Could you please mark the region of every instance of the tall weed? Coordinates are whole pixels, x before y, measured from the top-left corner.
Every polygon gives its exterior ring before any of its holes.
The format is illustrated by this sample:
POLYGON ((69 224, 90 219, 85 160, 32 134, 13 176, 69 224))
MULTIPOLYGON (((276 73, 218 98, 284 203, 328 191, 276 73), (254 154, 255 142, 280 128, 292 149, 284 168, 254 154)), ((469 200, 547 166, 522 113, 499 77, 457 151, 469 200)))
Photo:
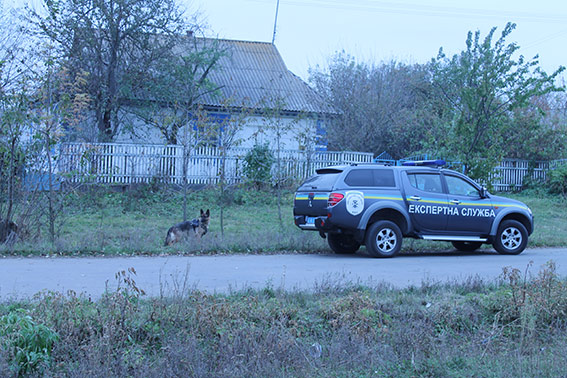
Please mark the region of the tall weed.
POLYGON ((3 348, 8 351, 8 357, 11 363, 10 369, 19 376, 49 367, 51 360, 51 356, 54 345, 58 342, 59 338, 57 333, 45 325, 39 324, 28 314, 23 310, 15 310, 6 315, 0 317, 0 336, 3 344, 3 348))

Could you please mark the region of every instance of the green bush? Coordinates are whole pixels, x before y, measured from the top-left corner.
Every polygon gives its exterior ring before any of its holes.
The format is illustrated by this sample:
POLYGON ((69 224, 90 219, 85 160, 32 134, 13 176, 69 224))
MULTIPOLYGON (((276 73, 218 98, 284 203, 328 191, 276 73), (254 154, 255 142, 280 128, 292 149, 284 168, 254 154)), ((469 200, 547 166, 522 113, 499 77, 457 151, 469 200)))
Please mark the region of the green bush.
POLYGON ((41 324, 37 324, 33 319, 22 310, 17 310, 0 317, 0 336, 2 337, 3 347, 9 350, 11 354, 12 367, 18 375, 22 375, 49 365, 54 344, 58 341, 58 334, 46 326, 41 324))
POLYGON ((273 153, 270 149, 268 144, 264 144, 262 145, 255 145, 246 155, 244 159, 246 163, 244 169, 244 173, 247 179, 257 187, 261 187, 264 184, 270 182, 272 177, 271 172, 272 165, 275 161, 273 153))
POLYGON ((557 194, 561 195, 567 199, 567 164, 563 164, 558 166, 558 167, 554 169, 549 171, 548 178, 548 189, 551 194, 557 194))

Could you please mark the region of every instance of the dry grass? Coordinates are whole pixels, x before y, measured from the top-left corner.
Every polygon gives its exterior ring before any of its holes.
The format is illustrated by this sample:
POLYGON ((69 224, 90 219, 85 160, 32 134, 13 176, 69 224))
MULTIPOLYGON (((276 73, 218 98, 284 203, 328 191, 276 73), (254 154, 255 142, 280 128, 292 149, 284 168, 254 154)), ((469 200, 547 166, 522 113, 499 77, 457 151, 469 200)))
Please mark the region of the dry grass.
MULTIPOLYGON (((96 302, 74 294, 42 293, 29 302, 0 304, 0 316, 16 312, 25 314, 58 336, 47 362, 28 371, 32 375, 67 377, 169 377, 180 376, 203 377, 401 377, 473 376, 494 377, 540 376, 563 376, 565 369, 567 320, 566 301, 567 282, 558 278, 551 263, 533 276, 508 269, 497 283, 485 283, 475 277, 461 283, 439 285, 429 284, 402 290, 392 290, 385 286, 371 287, 337 281, 321 283, 313 292, 286 292, 267 287, 260 291, 247 290, 225 295, 211 295, 189 289, 180 289, 173 298, 144 299, 142 290, 132 281, 134 271, 119 273, 120 287, 96 302)), ((0 341, 0 366, 5 376, 18 375, 14 365, 14 350, 5 336, 0 341)))

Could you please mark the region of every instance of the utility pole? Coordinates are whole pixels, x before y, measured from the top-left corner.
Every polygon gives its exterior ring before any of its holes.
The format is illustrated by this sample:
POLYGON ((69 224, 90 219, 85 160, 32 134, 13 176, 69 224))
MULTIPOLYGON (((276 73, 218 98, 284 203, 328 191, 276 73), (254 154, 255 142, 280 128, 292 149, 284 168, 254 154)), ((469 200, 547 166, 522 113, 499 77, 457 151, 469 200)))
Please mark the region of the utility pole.
POLYGON ((272 44, 276 43, 275 42, 276 32, 277 22, 279 6, 279 0, 277 0, 276 10, 275 17, 273 33, 272 44))

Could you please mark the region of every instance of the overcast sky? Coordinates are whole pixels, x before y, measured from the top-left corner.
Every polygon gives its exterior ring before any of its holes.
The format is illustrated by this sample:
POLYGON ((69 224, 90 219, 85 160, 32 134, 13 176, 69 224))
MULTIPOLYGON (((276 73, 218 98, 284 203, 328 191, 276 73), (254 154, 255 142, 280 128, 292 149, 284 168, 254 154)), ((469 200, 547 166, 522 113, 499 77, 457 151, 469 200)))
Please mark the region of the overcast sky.
MULTIPOLYGON (((567 66, 567 0, 383 0, 280 0, 275 43, 287 66, 294 73, 307 80, 309 67, 326 66, 330 57, 338 51, 344 50, 360 61, 377 63, 393 59, 408 63, 425 63, 437 55, 441 46, 449 56, 464 50, 467 32, 480 30, 484 37, 493 26, 498 27, 497 37, 508 21, 515 22, 518 26, 507 41, 518 43, 521 48, 520 53, 529 59, 539 53, 540 66, 550 74, 561 65, 567 66)), ((209 26, 209 35, 230 39, 272 42, 277 0, 177 0, 191 14, 198 11, 209 26)), ((39 5, 42 0, 0 0, 7 6, 28 3, 39 5)))
MULTIPOLYGON (((376 63, 393 59, 404 62, 423 63, 436 56, 441 46, 450 55, 465 49, 466 32, 480 30, 483 36, 495 25, 500 32, 508 21, 515 22, 517 27, 508 40, 520 44, 520 53, 528 59, 539 53, 541 66, 546 72, 551 73, 561 65, 567 66, 567 0, 477 0, 473 1, 451 0, 388 0, 280 0, 275 43, 289 69, 304 79, 308 78, 308 67, 324 66, 335 52, 344 50, 361 61, 376 63)), ((180 0, 192 11, 199 10, 213 33, 221 38, 271 42, 277 0, 180 0)))

